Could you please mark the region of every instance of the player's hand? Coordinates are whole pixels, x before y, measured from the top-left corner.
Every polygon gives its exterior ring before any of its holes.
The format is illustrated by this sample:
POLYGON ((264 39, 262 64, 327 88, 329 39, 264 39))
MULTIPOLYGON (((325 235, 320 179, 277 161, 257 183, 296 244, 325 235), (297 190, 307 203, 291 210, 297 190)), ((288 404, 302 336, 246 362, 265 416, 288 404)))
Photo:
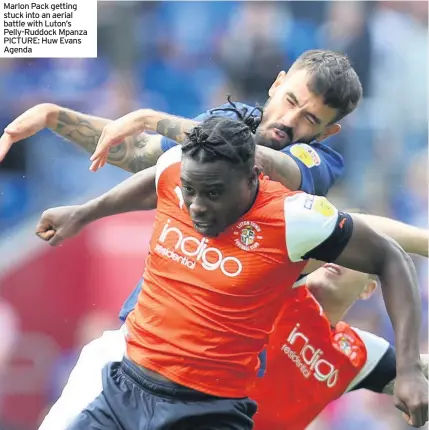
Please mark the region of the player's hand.
POLYGON ((428 381, 421 370, 416 369, 402 374, 397 375, 395 384, 394 397, 395 406, 403 412, 403 417, 411 427, 422 427, 428 420, 428 381))
POLYGON ((2 161, 14 143, 27 138, 33 135, 48 126, 50 116, 53 112, 56 106, 54 105, 46 103, 37 105, 27 110, 13 121, 4 129, 4 133, 0 138, 0 162, 2 161))
POLYGON ((64 206, 50 209, 43 212, 40 220, 36 228, 36 235, 43 240, 47 242, 52 246, 56 246, 66 239, 75 236, 81 231, 85 224, 79 210, 81 206, 64 206))
POLYGON ((123 142, 125 138, 141 133, 145 130, 144 117, 142 109, 128 114, 106 125, 103 130, 94 153, 89 160, 93 161, 89 169, 94 172, 101 168, 106 164, 110 150, 114 146, 118 145, 123 142))

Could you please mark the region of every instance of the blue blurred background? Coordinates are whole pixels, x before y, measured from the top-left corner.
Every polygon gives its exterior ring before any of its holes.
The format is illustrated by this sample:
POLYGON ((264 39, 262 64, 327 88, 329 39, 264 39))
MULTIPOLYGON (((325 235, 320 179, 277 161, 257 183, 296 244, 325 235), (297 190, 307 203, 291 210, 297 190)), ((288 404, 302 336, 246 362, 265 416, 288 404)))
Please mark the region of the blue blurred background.
MULTIPOLYGON (((4 127, 26 109, 41 102, 53 102, 79 111, 113 119, 142 106, 190 117, 224 102, 227 94, 242 102, 265 104, 269 87, 281 70, 286 70, 303 51, 316 48, 327 48, 347 53, 352 61, 364 87, 364 98, 357 111, 344 120, 342 133, 328 142, 344 156, 346 167, 345 177, 328 196, 341 207, 359 207, 371 213, 385 215, 419 226, 427 226, 428 192, 427 56, 428 2, 373 1, 369 2, 338 1, 270 2, 112 2, 98 3, 98 59, 0 59, 0 128, 4 127)), ((110 166, 95 174, 89 172, 89 156, 48 131, 44 131, 22 143, 16 144, 0 168, 0 243, 10 240, 11 232, 21 232, 32 217, 52 205, 65 204, 98 194, 127 177, 127 173, 110 166)), ((364 425, 373 430, 406 428, 389 399, 363 392, 346 396, 331 406, 314 425, 315 429, 359 429, 364 425)), ((354 307, 348 319, 359 327, 371 330, 392 340, 392 332, 379 293, 372 301, 354 307)), ((75 357, 59 348, 50 372, 45 373, 41 382, 46 407, 56 398, 75 357)), ((13 300, 1 299, 2 290, 0 285, 0 332, 9 334, 11 346, 21 341, 23 314, 13 300)), ((85 339, 114 324, 114 312, 103 312, 96 303, 95 324, 81 324, 85 339)), ((425 305, 422 349, 427 350, 427 292, 428 278, 426 261, 417 260, 425 305)), ((26 239, 12 245, 13 252, 22 253, 27 244, 26 239)), ((134 285, 121 286, 124 293, 134 285)), ((10 258, 3 252, 0 259, 10 258)), ((33 277, 33 283, 44 281, 33 277)), ((79 341, 71 349, 80 347, 79 341)))

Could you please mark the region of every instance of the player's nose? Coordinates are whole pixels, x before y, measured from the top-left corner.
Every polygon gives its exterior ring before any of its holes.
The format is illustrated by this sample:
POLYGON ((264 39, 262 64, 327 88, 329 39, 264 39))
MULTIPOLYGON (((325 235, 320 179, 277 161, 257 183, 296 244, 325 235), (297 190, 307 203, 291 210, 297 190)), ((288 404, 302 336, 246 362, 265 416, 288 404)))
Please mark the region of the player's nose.
POLYGON ((195 197, 192 201, 189 208, 192 218, 196 218, 202 220, 203 220, 208 213, 208 209, 207 205, 203 199, 199 197, 195 197))
POLYGON ((289 128, 292 129, 296 126, 298 122, 300 117, 300 112, 296 109, 288 109, 283 115, 280 120, 280 121, 284 126, 289 128))

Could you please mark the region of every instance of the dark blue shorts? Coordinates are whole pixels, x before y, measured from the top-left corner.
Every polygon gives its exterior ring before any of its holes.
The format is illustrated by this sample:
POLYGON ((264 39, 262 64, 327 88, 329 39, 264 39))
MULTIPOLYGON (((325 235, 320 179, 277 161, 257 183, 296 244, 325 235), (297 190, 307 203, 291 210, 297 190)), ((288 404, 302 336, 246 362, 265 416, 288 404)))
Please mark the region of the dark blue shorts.
POLYGON ((120 363, 110 363, 103 369, 103 391, 75 420, 67 430, 195 430, 249 430, 253 429, 252 417, 255 413, 257 408, 255 402, 248 398, 234 399, 211 396, 179 385, 172 382, 159 382, 146 375, 130 360, 125 359, 120 363))

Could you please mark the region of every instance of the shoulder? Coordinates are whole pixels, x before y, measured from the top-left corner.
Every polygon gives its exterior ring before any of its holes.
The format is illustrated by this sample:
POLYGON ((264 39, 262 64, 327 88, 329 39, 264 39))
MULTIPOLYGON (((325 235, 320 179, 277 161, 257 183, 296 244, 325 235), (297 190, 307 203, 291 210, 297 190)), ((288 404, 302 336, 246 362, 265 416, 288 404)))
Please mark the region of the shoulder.
POLYGON ((287 195, 284 199, 284 216, 289 240, 304 243, 306 237, 313 238, 317 241, 322 238, 324 239, 332 233, 336 224, 338 217, 338 209, 324 197, 311 195, 303 192, 298 192, 293 194, 287 195))
POLYGON ((289 257, 292 262, 297 262, 311 258, 328 262, 335 261, 345 248, 351 236, 353 229, 353 224, 349 215, 341 212, 323 196, 316 196, 301 192, 298 192, 291 195, 286 196, 284 200, 284 215, 286 239, 286 245, 289 257))
POLYGON ((301 190, 314 194, 321 195, 326 195, 337 179, 342 176, 344 169, 344 164, 342 156, 336 151, 323 143, 314 142, 310 144, 298 143, 286 147, 282 151, 294 159, 301 171, 301 190))
POLYGON ((318 142, 314 142, 310 144, 300 143, 293 144, 281 150, 283 152, 287 152, 299 159, 308 167, 314 167, 327 162, 336 167, 343 167, 344 163, 343 158, 337 151, 325 144, 318 142))

